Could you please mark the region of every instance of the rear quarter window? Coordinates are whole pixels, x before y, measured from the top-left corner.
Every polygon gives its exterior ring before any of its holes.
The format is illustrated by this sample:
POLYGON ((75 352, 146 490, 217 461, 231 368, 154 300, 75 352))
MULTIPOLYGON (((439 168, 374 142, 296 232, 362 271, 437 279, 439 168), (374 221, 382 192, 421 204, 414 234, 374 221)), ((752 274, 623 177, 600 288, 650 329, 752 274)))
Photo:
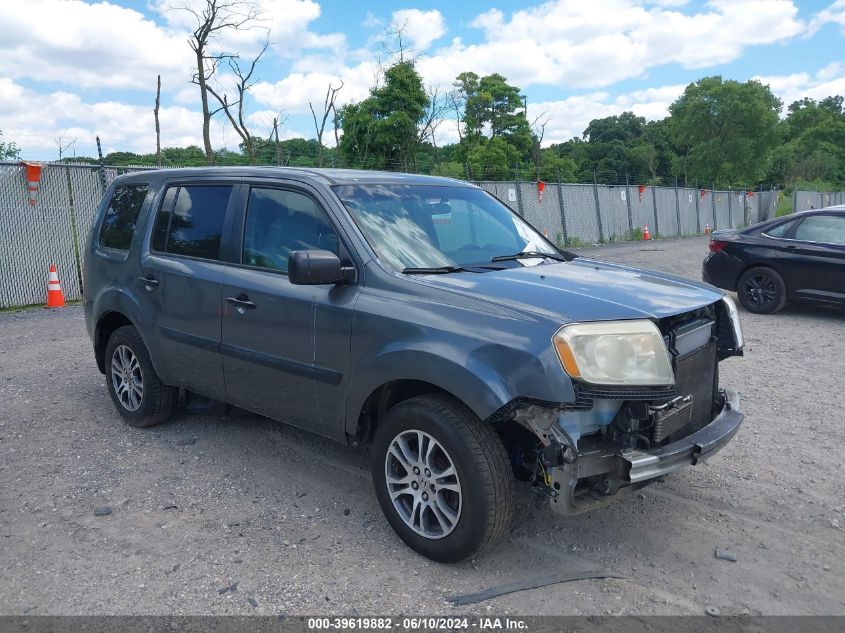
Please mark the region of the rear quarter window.
POLYGON ((115 188, 112 198, 104 216, 99 235, 99 246, 128 251, 140 211, 148 191, 148 185, 128 185, 115 188))
POLYGON ((795 220, 792 220, 781 224, 763 231, 764 234, 773 237, 781 238, 788 234, 789 232, 795 224, 795 220))

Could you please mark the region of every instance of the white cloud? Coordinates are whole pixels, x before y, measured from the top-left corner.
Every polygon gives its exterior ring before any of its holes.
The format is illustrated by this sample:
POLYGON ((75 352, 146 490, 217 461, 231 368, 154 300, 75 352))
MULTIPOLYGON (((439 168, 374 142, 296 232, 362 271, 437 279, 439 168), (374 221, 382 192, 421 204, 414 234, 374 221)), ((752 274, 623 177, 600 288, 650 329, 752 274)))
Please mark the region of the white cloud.
MULTIPOLYGON (((184 85, 192 76, 195 58, 187 43, 190 32, 196 26, 196 18, 189 12, 178 8, 186 5, 185 0, 158 0, 150 4, 151 9, 158 12, 165 24, 161 25, 138 11, 102 1, 92 3, 79 0, 28 0, 24 6, 11 2, 0 2, 0 76, 71 85, 85 88, 98 87, 152 90, 157 74, 162 74, 165 91, 184 85)), ((312 0, 257 0, 261 19, 251 23, 252 28, 224 31, 212 44, 212 49, 239 53, 246 57, 256 54, 264 38, 269 36, 275 56, 294 59, 307 49, 341 50, 347 41, 342 33, 318 34, 309 30, 312 22, 320 16, 320 5, 312 0)), ((187 0, 188 6, 200 6, 205 0, 187 0)))
POLYGON ((617 115, 625 111, 630 111, 649 120, 659 120, 668 115, 668 106, 683 92, 685 85, 674 85, 637 91, 612 98, 605 92, 595 92, 583 95, 573 96, 563 100, 529 103, 529 120, 544 114, 550 118, 545 129, 543 145, 562 142, 581 135, 590 122, 594 119, 617 115))
POLYGON ((805 97, 819 100, 832 95, 845 95, 845 65, 835 62, 820 69, 814 74, 805 72, 776 76, 760 76, 754 77, 765 85, 769 85, 772 90, 784 102, 784 109, 781 115, 786 115, 788 106, 792 103, 805 97))
MULTIPOLYGON (((223 29, 213 43, 215 49, 231 52, 239 52, 244 56, 254 55, 265 38, 269 38, 276 54, 283 58, 291 58, 308 48, 336 48, 345 45, 345 36, 339 33, 317 34, 310 30, 311 23, 321 15, 321 5, 312 0, 252 0, 254 11, 252 18, 241 29, 223 29)), ((207 0, 157 0, 150 5, 173 27, 186 35, 197 27, 197 15, 201 15, 207 0)), ((237 23, 250 16, 246 8, 237 8, 234 12, 226 14, 226 19, 237 23)))
POLYGON ((190 75, 190 52, 182 36, 163 29, 137 11, 104 2, 91 4, 77 0, 32 0, 23 5, 12 2, 0 2, 0 76, 32 79, 45 82, 61 82, 83 87, 101 86, 113 88, 150 88, 154 83, 156 75, 161 73, 168 83, 176 80, 185 81, 190 75))
POLYGON ((836 0, 825 9, 815 14, 809 24, 807 31, 807 35, 812 35, 819 29, 828 23, 837 24, 845 33, 845 0, 836 0))
POLYGON ((310 117, 309 100, 313 102, 318 112, 322 108, 328 86, 338 87, 342 80, 344 85, 337 97, 336 107, 361 100, 367 97, 376 69, 374 64, 363 63, 353 67, 338 68, 336 73, 317 70, 306 72, 293 72, 277 82, 258 82, 253 89, 253 97, 260 104, 284 111, 288 115, 306 114, 310 117))
MULTIPOLYGON (((529 101, 528 114, 530 121, 544 113, 550 117, 545 130, 544 145, 562 142, 574 137, 580 137, 591 120, 616 115, 628 110, 649 120, 660 120, 669 115, 668 108, 684 91, 686 84, 677 84, 639 90, 612 97, 604 90, 558 100, 533 103, 529 101)), ((805 72, 778 76, 753 77, 769 87, 784 103, 782 117, 786 115, 789 104, 806 96, 818 100, 828 96, 845 94, 845 64, 831 63, 813 74, 805 72)))
MULTIPOLYGON (((62 134, 66 142, 76 138, 76 154, 96 156, 95 136, 100 136, 105 153, 116 150, 147 153, 155 150, 154 125, 152 111, 148 105, 141 106, 112 101, 87 102, 77 95, 63 90, 43 95, 27 89, 8 78, 0 78, 0 110, 3 114, 3 129, 8 138, 16 141, 25 151, 25 156, 36 158, 56 158, 55 136, 62 134)), ((161 107, 160 114, 162 146, 201 145, 201 113, 179 106, 161 107)), ((220 119, 212 122, 212 142, 215 147, 237 148, 238 140, 232 130, 220 119)), ((266 135, 266 129, 256 130, 262 135, 266 135)))
POLYGON ((420 66, 425 76, 434 83, 449 85, 457 73, 470 69, 482 74, 499 72, 521 87, 539 84, 580 88, 598 88, 641 75, 649 68, 675 62, 686 68, 702 68, 736 60, 747 46, 783 42, 800 34, 806 26, 797 17, 797 7, 790 0, 710 0, 702 10, 687 12, 634 0, 598 0, 591 2, 570 2, 558 0, 514 12, 508 16, 498 9, 492 9, 476 17, 471 25, 483 32, 484 42, 466 45, 459 38, 422 60, 420 66))
POLYGON ((423 11, 419 9, 403 9, 393 12, 392 16, 391 27, 395 29, 402 29, 404 36, 408 38, 411 48, 418 53, 427 50, 432 43, 445 35, 446 27, 443 15, 437 10, 423 11))

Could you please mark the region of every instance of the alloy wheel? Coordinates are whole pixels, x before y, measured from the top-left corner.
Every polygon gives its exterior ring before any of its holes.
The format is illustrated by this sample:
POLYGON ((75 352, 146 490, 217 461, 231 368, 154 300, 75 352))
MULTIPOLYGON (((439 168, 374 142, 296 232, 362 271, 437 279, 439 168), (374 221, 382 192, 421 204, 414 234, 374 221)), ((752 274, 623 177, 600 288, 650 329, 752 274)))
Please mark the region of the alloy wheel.
POLYGON ((111 362, 111 377, 114 390, 122 406, 129 411, 137 411, 141 405, 143 398, 143 377, 138 359, 131 349, 126 345, 120 345, 114 349, 111 362))
POLYGON ((390 443, 385 460, 386 483, 390 498, 396 511, 408 527, 421 536, 431 539, 440 539, 451 533, 457 525, 461 514, 462 495, 459 477, 453 461, 443 446, 430 434, 417 430, 408 430, 400 433, 390 443))
POLYGON ((777 290, 772 278, 764 274, 757 274, 748 278, 745 283, 743 288, 743 292, 748 303, 760 309, 770 305, 776 301, 777 290))

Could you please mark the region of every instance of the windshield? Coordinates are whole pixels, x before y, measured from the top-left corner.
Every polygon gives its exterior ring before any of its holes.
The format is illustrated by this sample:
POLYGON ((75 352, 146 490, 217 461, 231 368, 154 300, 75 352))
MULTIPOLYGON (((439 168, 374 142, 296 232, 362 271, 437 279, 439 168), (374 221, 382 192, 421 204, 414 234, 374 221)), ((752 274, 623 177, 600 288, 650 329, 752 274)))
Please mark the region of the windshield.
MULTIPOLYGON (((467 187, 390 185, 340 185, 334 189, 382 262, 398 271, 408 268, 433 268, 491 263, 492 258, 527 252, 560 255, 538 232, 496 199, 482 190, 467 187)), ((535 258, 518 260, 523 265, 537 264, 544 260, 535 258)))

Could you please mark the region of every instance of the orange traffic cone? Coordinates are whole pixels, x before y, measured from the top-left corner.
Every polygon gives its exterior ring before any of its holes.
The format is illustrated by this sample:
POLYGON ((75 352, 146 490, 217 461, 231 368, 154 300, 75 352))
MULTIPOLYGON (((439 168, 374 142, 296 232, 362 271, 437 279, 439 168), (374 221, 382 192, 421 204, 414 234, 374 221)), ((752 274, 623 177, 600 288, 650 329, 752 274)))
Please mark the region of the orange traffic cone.
POLYGON ((706 223, 704 234, 705 236, 711 234, 711 230, 709 224, 710 223, 706 223))
POLYGON ((647 223, 644 227, 643 234, 643 240, 646 241, 650 240, 651 238, 648 227, 647 223))
POLYGON ((39 163, 24 162, 25 167, 29 202, 30 206, 35 206, 37 201, 37 194, 39 187, 42 169, 42 165, 39 163))
POLYGON ((51 264, 49 270, 47 300, 46 308, 61 308, 65 306, 65 303, 63 294, 57 273, 57 268, 55 264, 51 264))

